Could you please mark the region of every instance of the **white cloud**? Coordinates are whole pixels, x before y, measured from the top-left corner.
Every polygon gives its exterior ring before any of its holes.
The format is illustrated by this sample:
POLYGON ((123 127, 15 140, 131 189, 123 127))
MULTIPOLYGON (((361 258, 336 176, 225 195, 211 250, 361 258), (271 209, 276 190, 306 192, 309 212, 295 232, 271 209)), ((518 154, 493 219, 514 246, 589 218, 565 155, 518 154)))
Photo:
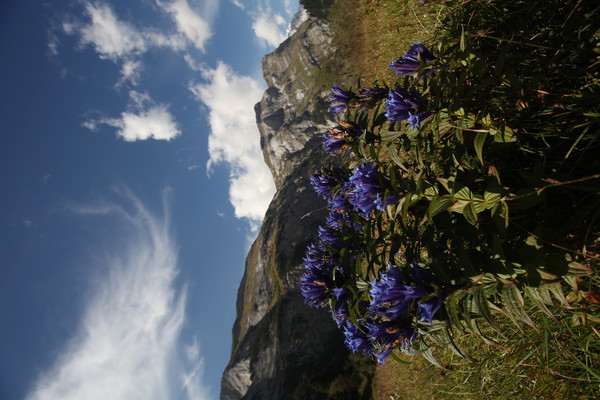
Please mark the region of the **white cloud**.
MULTIPOLYGON (((84 1, 84 7, 85 21, 79 18, 69 17, 62 22, 62 31, 68 35, 79 36, 79 47, 84 48, 91 45, 101 59, 107 59, 117 64, 121 64, 121 77, 116 85, 119 86, 128 81, 134 85, 138 83, 143 65, 140 58, 144 53, 153 48, 166 48, 176 51, 185 49, 187 43, 182 35, 176 32, 171 34, 160 32, 154 29, 145 27, 137 27, 130 23, 119 18, 109 4, 98 2, 84 1)), ((59 40, 55 32, 50 31, 48 44, 51 54, 58 55, 59 40)))
POLYGON ((285 33, 287 24, 284 18, 277 14, 273 16, 270 12, 266 12, 255 17, 253 22, 252 27, 257 37, 266 41, 270 46, 277 47, 285 38, 285 33))
POLYGON ((186 298, 185 289, 177 289, 175 283, 177 275, 177 246, 170 237, 167 218, 158 218, 149 212, 136 197, 125 191, 127 208, 105 202, 95 206, 70 207, 70 211, 89 216, 117 215, 121 229, 115 230, 114 241, 98 254, 90 254, 90 260, 103 260, 96 263, 98 279, 93 280, 78 327, 50 369, 41 374, 26 400, 158 400, 180 398, 199 400, 209 398, 207 389, 201 383, 203 364, 196 340, 186 348, 182 342, 181 331, 186 318, 185 311, 186 298))
POLYGON ((233 4, 239 8, 243 10, 245 9, 245 8, 244 4, 239 1, 241 0, 230 0, 232 4, 233 4))
POLYGON ((135 85, 137 84, 139 80, 141 75, 141 71, 143 68, 143 64, 138 60, 124 60, 121 66, 121 77, 118 83, 118 87, 122 85, 128 81, 135 85))
POLYGON ((171 140, 181 134, 177 124, 165 104, 156 104, 152 101, 147 93, 142 93, 135 91, 130 91, 130 103, 129 107, 130 111, 122 112, 120 118, 104 118, 86 121, 81 125, 91 130, 96 130, 99 124, 105 124, 117 128, 117 135, 126 141, 131 142, 141 140, 153 139, 158 140, 171 140))
POLYGON ((176 23, 179 32, 183 34, 189 41, 193 43, 196 48, 203 52, 204 52, 206 42, 212 35, 209 25, 206 20, 196 13, 190 6, 186 0, 176 0, 167 4, 159 2, 159 4, 163 9, 171 14, 176 23))
MULTIPOLYGON (((120 21, 115 15, 110 7, 105 4, 99 4, 87 3, 85 8, 88 16, 91 20, 89 24, 84 25, 79 28, 80 42, 81 46, 92 45, 101 58, 106 58, 115 61, 119 58, 133 54, 139 54, 145 52, 148 46, 142 34, 137 31, 132 25, 124 21, 120 21)), ((74 33, 78 28, 72 24, 66 24, 62 26, 67 33, 74 33)))
POLYGON ((190 85, 190 89, 209 109, 209 119, 211 130, 209 138, 209 170, 215 164, 222 162, 230 165, 230 200, 234 207, 236 217, 249 219, 255 229, 262 220, 275 191, 273 180, 270 172, 264 162, 260 144, 260 137, 255 118, 254 106, 260 99, 264 89, 257 81, 249 77, 238 75, 226 64, 220 61, 215 69, 204 69, 203 74, 208 83, 190 85))

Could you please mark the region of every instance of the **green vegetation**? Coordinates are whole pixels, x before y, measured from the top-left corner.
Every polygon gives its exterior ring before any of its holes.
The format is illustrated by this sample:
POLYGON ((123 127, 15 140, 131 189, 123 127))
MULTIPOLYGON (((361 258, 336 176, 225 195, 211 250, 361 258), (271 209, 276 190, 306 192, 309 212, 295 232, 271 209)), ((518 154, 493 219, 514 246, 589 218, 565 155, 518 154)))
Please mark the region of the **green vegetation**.
MULTIPOLYGON (((440 281, 433 286, 453 285, 433 322, 419 320, 417 315, 407 323, 420 333, 413 347, 432 363, 397 352, 395 356, 409 364, 389 362, 378 368, 375 390, 377 398, 420 399, 596 398, 600 384, 600 279, 598 268, 600 237, 600 6, 594 1, 515 1, 501 0, 471 1, 368 1, 334 1, 326 14, 336 32, 342 73, 333 83, 355 91, 372 81, 381 89, 401 87, 420 91, 424 101, 417 111, 430 114, 416 129, 404 121, 386 121, 384 101, 366 111, 360 111, 360 99, 351 98, 344 119, 369 132, 354 136, 344 130, 351 155, 342 152, 340 163, 348 172, 368 161, 391 183, 381 194, 385 198, 400 197, 380 211, 374 211, 368 225, 358 233, 343 232, 345 242, 359 243, 368 250, 354 253, 344 249, 340 255, 348 295, 349 320, 359 326, 366 313, 363 302, 369 300, 368 282, 379 278, 389 262, 399 266, 409 276, 412 263, 424 264, 440 281), (411 76, 398 77, 388 70, 389 61, 397 59, 418 38, 437 56, 411 76)), ((438 292, 423 296, 424 302, 441 296, 438 292)), ((410 307, 424 317, 415 300, 410 307)))

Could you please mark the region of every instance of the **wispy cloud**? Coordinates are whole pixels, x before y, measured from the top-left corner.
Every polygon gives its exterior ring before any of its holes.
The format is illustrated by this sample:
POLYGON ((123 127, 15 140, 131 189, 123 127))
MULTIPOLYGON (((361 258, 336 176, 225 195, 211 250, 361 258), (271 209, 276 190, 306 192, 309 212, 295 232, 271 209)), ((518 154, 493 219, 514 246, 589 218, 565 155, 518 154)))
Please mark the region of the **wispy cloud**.
MULTIPOLYGON (((83 17, 66 17, 62 24, 62 30, 65 34, 79 37, 78 44, 80 48, 92 47, 101 59, 106 59, 121 65, 122 74, 118 86, 128 81, 134 85, 138 83, 139 73, 142 68, 140 57, 151 49, 164 48, 174 51, 181 51, 186 49, 188 41, 203 51, 206 42, 211 35, 209 24, 190 8, 186 0, 177 0, 171 3, 159 3, 162 9, 174 18, 177 29, 160 31, 149 27, 137 26, 131 22, 120 18, 108 3, 84 0, 82 4, 84 9, 83 17)), ((49 48, 52 54, 57 55, 60 42, 55 28, 49 32, 49 48)))
POLYGON ((252 27, 257 37, 266 41, 271 47, 277 47, 285 38, 285 33, 287 26, 286 20, 280 14, 272 14, 268 11, 256 16, 253 22, 252 27))
POLYGON ((291 0, 254 0, 249 3, 253 4, 243 3, 238 0, 229 0, 235 5, 246 12, 252 21, 252 28, 256 37, 266 46, 272 47, 276 47, 287 37, 286 32, 288 31, 290 22, 295 11, 291 9, 291 0))
POLYGON ((212 35, 208 22, 192 9, 186 0, 177 0, 167 3, 158 1, 158 3, 163 9, 171 14, 177 26, 178 31, 182 34, 198 49, 204 52, 206 42, 212 35))
POLYGON ((230 166, 230 200, 234 207, 236 217, 249 219, 255 229, 261 221, 275 191, 273 180, 270 172, 264 162, 260 146, 260 137, 255 118, 254 106, 261 98, 264 88, 254 79, 236 74, 230 67, 220 61, 215 69, 206 68, 201 72, 208 83, 190 84, 190 90, 208 107, 211 132, 209 138, 209 170, 213 165, 223 162, 230 166))
POLYGON ((88 45, 92 45, 101 58, 106 58, 115 61, 122 57, 146 52, 148 45, 142 34, 140 33, 129 23, 118 19, 109 5, 96 3, 87 3, 85 6, 86 13, 90 21, 87 23, 64 23, 63 27, 66 33, 71 34, 79 34, 80 38, 80 44, 83 48, 88 45))
POLYGON ((104 124, 117 128, 116 135, 129 142, 148 139, 163 140, 170 140, 175 138, 181 133, 175 120, 165 104, 157 104, 151 99, 147 93, 142 93, 131 90, 130 97, 129 111, 123 112, 119 118, 108 118, 92 119, 83 123, 83 126, 92 130, 96 130, 100 124, 104 124))
POLYGON ((27 397, 27 400, 85 400, 106 399, 118 400, 209 399, 209 392, 201 383, 203 365, 199 347, 195 339, 187 346, 182 342, 181 330, 186 318, 185 311, 186 298, 185 289, 177 289, 175 282, 178 273, 176 245, 169 234, 168 218, 155 216, 131 193, 124 191, 127 201, 124 207, 107 201, 96 205, 68 206, 69 211, 87 217, 95 215, 99 218, 116 217, 121 224, 120 229, 115 229, 115 237, 124 236, 117 247, 114 243, 104 250, 90 256, 90 260, 103 260, 96 263, 99 279, 95 279, 81 317, 79 326, 52 367, 42 374, 27 397))

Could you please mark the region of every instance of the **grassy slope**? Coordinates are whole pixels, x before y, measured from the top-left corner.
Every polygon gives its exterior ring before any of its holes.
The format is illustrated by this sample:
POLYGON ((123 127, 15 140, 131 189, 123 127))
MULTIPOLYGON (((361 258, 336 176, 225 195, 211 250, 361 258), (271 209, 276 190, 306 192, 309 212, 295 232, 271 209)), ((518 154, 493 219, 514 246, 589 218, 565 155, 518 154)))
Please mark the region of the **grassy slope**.
MULTIPOLYGON (((433 349, 435 356, 446 369, 441 369, 418 357, 401 356, 410 363, 404 365, 391 360, 383 367, 378 365, 375 387, 376 399, 498 399, 521 398, 555 399, 559 398, 572 399, 596 398, 600 385, 600 328, 597 323, 589 322, 572 326, 567 323, 557 324, 541 313, 532 312, 534 321, 542 328, 540 333, 525 327, 517 328, 508 321, 499 318, 499 323, 505 331, 506 338, 497 338, 497 343, 483 343, 479 338, 461 337, 456 344, 475 359, 467 361, 446 348, 433 349)), ((463 13, 476 2, 462 1, 437 1, 425 2, 414 0, 337 0, 329 11, 328 18, 338 35, 337 43, 342 47, 337 56, 337 62, 343 65, 333 83, 344 84, 347 89, 371 85, 374 81, 393 82, 395 78, 388 70, 389 61, 398 57, 415 39, 431 45, 447 39, 447 35, 456 35, 456 26, 450 27, 444 25, 444 21, 468 21, 469 16, 463 13)), ((565 13, 567 22, 573 23, 579 7, 586 0, 570 4, 572 11, 565 13)), ((473 7, 498 7, 499 2, 482 1, 473 7)), ((528 8, 524 6, 519 11, 526 20, 528 8)), ((517 34, 512 36, 520 40, 526 39, 517 34)), ((503 32, 490 32, 498 37, 503 32)), ((489 33, 480 31, 472 36, 489 33)), ((570 314, 564 313, 563 318, 569 318, 570 314)))

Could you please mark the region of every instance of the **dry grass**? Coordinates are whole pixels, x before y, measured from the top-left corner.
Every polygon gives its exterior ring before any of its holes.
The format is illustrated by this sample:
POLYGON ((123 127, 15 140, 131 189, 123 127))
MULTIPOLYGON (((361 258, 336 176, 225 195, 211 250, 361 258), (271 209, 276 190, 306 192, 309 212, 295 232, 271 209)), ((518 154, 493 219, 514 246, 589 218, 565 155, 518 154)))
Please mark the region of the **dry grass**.
POLYGON ((418 40, 424 43, 433 43, 441 23, 440 21, 447 9, 442 3, 424 3, 419 0, 401 0, 397 1, 387 0, 337 0, 331 22, 338 33, 338 40, 348 57, 348 66, 346 74, 356 82, 359 78, 365 87, 376 81, 391 83, 397 78, 389 69, 389 62, 403 55, 413 42, 418 40))

